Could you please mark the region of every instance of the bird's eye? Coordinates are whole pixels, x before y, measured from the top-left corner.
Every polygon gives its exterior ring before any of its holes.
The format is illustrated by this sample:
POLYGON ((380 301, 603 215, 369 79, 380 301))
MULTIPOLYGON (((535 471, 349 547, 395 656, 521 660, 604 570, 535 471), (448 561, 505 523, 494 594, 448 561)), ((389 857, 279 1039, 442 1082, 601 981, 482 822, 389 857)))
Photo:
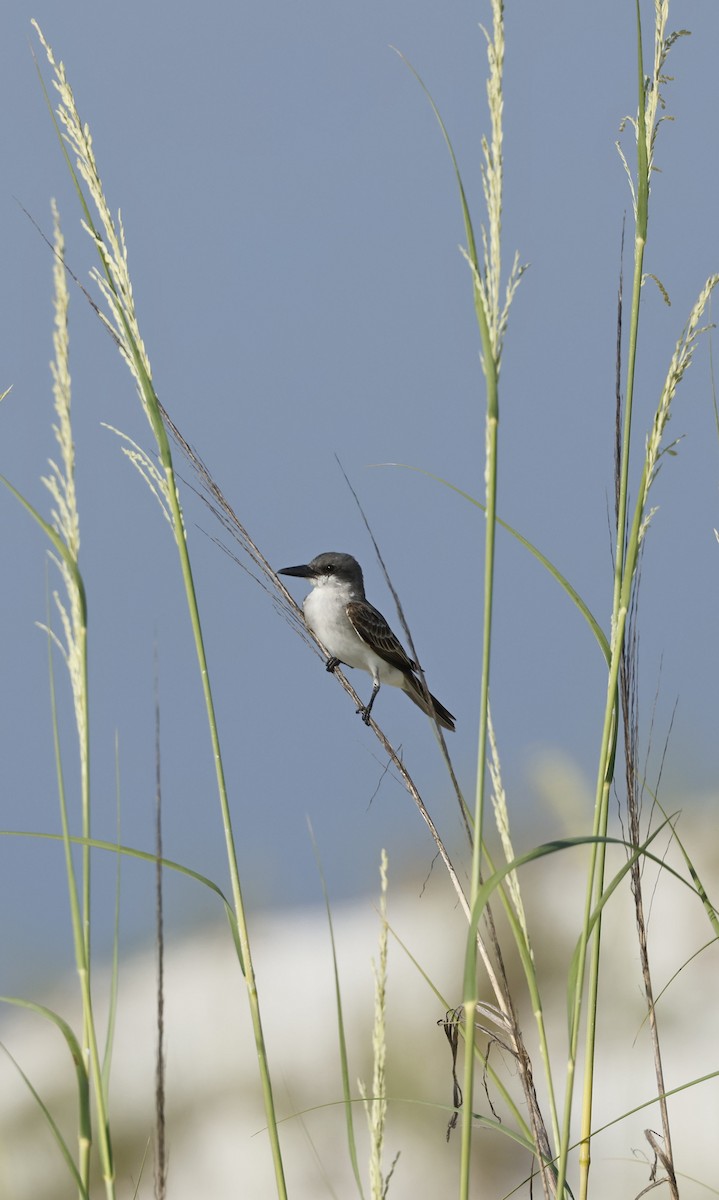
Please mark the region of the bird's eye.
POLYGON ((333 574, 334 574, 335 569, 333 565, 330 564, 325 567, 325 574, 329 576, 333 574))

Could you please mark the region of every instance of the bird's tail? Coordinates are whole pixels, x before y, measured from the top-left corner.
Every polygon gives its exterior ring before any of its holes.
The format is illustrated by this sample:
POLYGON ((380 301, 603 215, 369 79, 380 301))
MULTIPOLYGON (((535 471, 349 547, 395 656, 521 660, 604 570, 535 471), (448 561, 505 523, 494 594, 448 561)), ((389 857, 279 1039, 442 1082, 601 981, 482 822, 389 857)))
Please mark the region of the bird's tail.
POLYGON ((432 712, 419 679, 413 674, 407 673, 403 676, 405 681, 403 689, 416 705, 431 718, 436 718, 439 725, 450 731, 455 732, 455 719, 449 711, 430 693, 428 694, 435 712, 432 712))

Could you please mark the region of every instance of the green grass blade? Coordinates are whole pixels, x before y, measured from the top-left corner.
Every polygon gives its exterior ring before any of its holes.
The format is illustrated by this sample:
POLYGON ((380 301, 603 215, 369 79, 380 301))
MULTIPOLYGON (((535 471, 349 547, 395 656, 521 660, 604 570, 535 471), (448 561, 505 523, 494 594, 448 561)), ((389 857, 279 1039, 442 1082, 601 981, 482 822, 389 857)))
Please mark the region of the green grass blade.
MULTIPOLYGON (((70 835, 69 842, 80 846, 84 845, 113 854, 125 855, 150 864, 154 867, 158 860, 155 853, 95 838, 85 839, 80 836, 70 835)), ((208 877, 181 863, 163 857, 159 860, 163 868, 173 870, 203 885, 216 894, 226 909, 232 910, 231 903, 217 884, 208 877)), ((63 838, 62 834, 49 833, 44 831, 10 830, 0 830, 0 837, 23 837, 62 842, 63 838)))
MULTIPOLYGON (((537 547, 506 521, 497 516, 497 523, 531 553, 556 581, 579 610, 595 636, 607 664, 610 662, 611 654, 608 640, 601 627, 585 602, 576 590, 561 572, 537 547)), ((446 487, 485 513, 487 506, 467 492, 443 478, 421 468, 402 463, 381 464, 398 467, 423 474, 446 487)))
POLYGON ((595 924, 606 901, 630 868, 634 860, 641 855, 655 863, 692 891, 692 883, 659 857, 649 852, 648 847, 664 826, 662 824, 639 849, 620 838, 588 835, 554 840, 540 845, 498 868, 482 885, 477 894, 470 921, 470 932, 465 963, 465 985, 473 981, 476 962, 476 933, 482 913, 492 894, 506 876, 521 867, 551 854, 587 845, 620 846, 631 852, 630 857, 609 885, 590 918, 591 926, 595 924))
POLYGON ((719 938, 719 919, 716 908, 710 901, 700 877, 687 851, 676 830, 676 825, 672 822, 657 798, 653 796, 653 800, 668 822, 672 825, 672 835, 678 846, 695 886, 697 893, 703 904, 709 921, 715 935, 719 938))
POLYGON ((10 482, 5 476, 0 475, 0 481, 20 503, 33 518, 48 538, 57 554, 67 568, 78 591, 82 610, 83 619, 86 619, 86 605, 84 584, 76 562, 70 550, 56 530, 41 515, 34 507, 10 482))
MULTIPOLYGON (((0 995, 0 1002, 23 1008, 36 1013, 55 1025, 63 1037, 70 1053, 75 1069, 78 1099, 78 1137, 81 1145, 85 1141, 89 1146, 92 1138, 90 1111, 89 1081, 84 1065, 81 1047, 73 1031, 67 1022, 50 1008, 23 998, 0 995)), ((85 1200, 89 1200, 89 1193, 59 1128, 48 1108, 30 1080, 8 1049, 1 1046, 11 1060, 39 1107, 53 1135, 81 1197, 85 1200)))
MULTIPOLYGON (((605 845, 614 844, 623 845, 632 852, 623 865, 610 881, 604 885, 601 896, 590 916, 587 925, 587 936, 589 936, 599 922, 604 908, 611 896, 639 858, 643 857, 653 862, 663 870, 693 892, 696 890, 689 881, 660 857, 649 852, 648 847, 670 821, 668 817, 640 847, 631 847, 629 843, 614 838, 592 838, 587 840, 605 845)), ((570 1011, 578 974, 581 950, 584 938, 580 938, 573 953, 568 982, 570 1011)))
POLYGON ((396 47, 392 47, 420 85, 431 107, 437 121, 450 156, 458 189, 470 260, 478 272, 479 264, 472 222, 460 169, 448 131, 443 121, 437 105, 419 73, 412 64, 396 47))

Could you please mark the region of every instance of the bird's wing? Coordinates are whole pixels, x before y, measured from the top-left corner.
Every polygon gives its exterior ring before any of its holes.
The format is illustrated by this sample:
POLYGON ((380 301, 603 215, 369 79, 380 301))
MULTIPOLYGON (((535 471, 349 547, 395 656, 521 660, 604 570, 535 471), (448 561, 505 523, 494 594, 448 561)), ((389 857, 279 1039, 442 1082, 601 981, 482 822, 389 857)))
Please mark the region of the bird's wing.
POLYGON ((366 601, 350 601, 346 608, 347 615, 356 633, 365 642, 384 660, 402 671, 415 671, 418 667, 408 656, 397 638, 380 612, 366 601))

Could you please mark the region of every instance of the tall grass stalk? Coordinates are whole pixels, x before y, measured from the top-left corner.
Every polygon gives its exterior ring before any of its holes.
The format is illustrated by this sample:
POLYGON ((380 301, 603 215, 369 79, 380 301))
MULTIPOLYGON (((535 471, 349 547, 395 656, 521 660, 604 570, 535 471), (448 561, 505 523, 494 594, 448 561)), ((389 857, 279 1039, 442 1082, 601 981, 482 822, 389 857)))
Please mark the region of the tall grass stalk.
MULTIPOLYGON (((489 700, 497 511, 499 398, 499 378, 503 340, 511 301, 521 274, 516 256, 507 286, 505 302, 501 301, 501 235, 503 184, 503 124, 504 0, 491 0, 492 31, 485 30, 489 71, 486 85, 491 134, 483 136, 481 172, 488 227, 482 225, 483 256, 480 264, 473 228, 456 160, 446 133, 460 188, 467 242, 465 253, 472 276, 474 305, 480 336, 486 396, 485 431, 485 525, 483 615, 479 721, 470 892, 470 907, 474 909, 482 878, 482 858, 484 847, 484 816, 489 727, 489 700)), ((479 993, 477 971, 465 974, 463 1002, 465 1039, 464 1100, 461 1147, 460 1200, 468 1200, 470 1189, 474 1080, 474 1029, 479 993)), ((519 1031, 507 989, 500 1003, 514 1030, 519 1031)), ((472 922, 467 935, 473 942, 478 932, 472 922)), ((521 1070, 526 1089, 530 1086, 526 1073, 521 1070)), ((542 1169, 542 1180, 547 1193, 546 1177, 542 1169)))
MULTIPOLYGON (((52 595, 62 628, 63 638, 52 632, 49 613, 46 627, 51 651, 53 645, 59 649, 67 667, 71 685, 79 749, 82 846, 80 854, 81 880, 78 886, 70 835, 70 826, 56 708, 52 651, 49 660, 53 729, 60 808, 76 966, 80 983, 82 1010, 82 1066, 92 1083, 97 1120, 99 1153, 106 1196, 111 1200, 115 1194, 113 1157, 107 1106, 107 1091, 96 1030, 90 974, 91 958, 90 820, 89 713, 87 646, 87 609, 84 585, 79 566, 80 530, 75 484, 75 466, 71 419, 71 380, 69 366, 68 312, 69 298, 63 266, 64 246, 57 209, 53 203, 54 249, 54 357, 51 368, 57 425, 52 426, 59 449, 59 464, 50 459, 50 473, 42 479, 52 499, 51 526, 46 525, 37 513, 33 514, 49 535, 56 552, 51 555, 60 572, 65 590, 65 600, 56 590, 52 595)), ((79 1173, 84 1193, 89 1194, 92 1138, 90 1110, 81 1104, 79 1132, 79 1173)))
POLYGON ((156 497, 171 528, 176 545, 194 639, 209 728, 232 891, 236 941, 247 988, 278 1195, 285 1198, 286 1188, 270 1075, 242 892, 213 698, 190 557, 168 436, 136 315, 121 216, 114 220, 103 191, 88 125, 82 124, 63 64, 56 60, 37 23, 32 21, 54 74, 53 83, 60 100, 56 113, 62 131, 59 135, 65 158, 75 183, 83 215, 83 226, 92 238, 100 260, 100 267, 92 273, 108 310, 99 314, 112 335, 133 376, 145 415, 155 438, 159 465, 135 444, 122 446, 156 497), (91 203, 95 208, 100 225, 92 218, 91 203))
MULTIPOLYGON (((476 956, 478 946, 487 967, 488 957, 478 932, 479 911, 484 913, 497 966, 487 970, 498 1002, 500 1027, 509 1035, 511 1050, 517 1062, 527 1104, 543 1189, 548 1198, 554 1190, 548 1137, 535 1092, 531 1062, 525 1046, 510 992, 491 910, 477 903, 482 881, 483 861, 493 874, 494 869, 484 841, 484 813, 490 722, 489 697, 497 510, 499 398, 499 379, 502 351, 511 303, 525 268, 515 256, 501 302, 501 238, 503 175, 503 123, 504 6, 502 0, 492 0, 492 33, 485 31, 489 67, 487 90, 491 135, 483 138, 481 171, 488 227, 482 226, 482 260, 481 265, 462 177, 452 143, 435 102, 416 71, 412 70, 427 96, 438 121, 450 155, 458 187, 467 245, 463 252, 471 272, 475 313, 479 329, 486 396, 485 453, 485 531, 481 681, 475 800, 472 828, 472 856, 469 905, 470 917, 466 954, 463 1000, 465 1048, 463 1118, 461 1147, 460 1194, 463 1200, 469 1195, 473 1119, 475 1015, 479 998, 476 956)), ((503 885, 499 893, 528 973, 543 1053, 548 1063, 548 1049, 530 949, 512 900, 503 885)), ((557 1117, 550 1077, 552 1121, 556 1135, 557 1117)))

